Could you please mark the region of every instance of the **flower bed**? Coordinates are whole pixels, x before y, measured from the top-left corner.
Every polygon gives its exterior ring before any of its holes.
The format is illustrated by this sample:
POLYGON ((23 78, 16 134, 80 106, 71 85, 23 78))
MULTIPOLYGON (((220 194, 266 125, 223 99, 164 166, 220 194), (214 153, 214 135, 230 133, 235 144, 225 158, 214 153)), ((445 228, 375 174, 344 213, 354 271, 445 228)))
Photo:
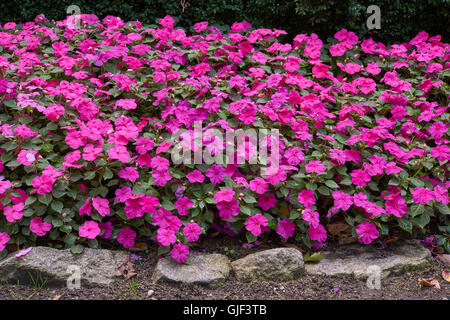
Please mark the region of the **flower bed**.
POLYGON ((448 145, 449 45, 421 31, 411 42, 387 47, 370 39, 360 41, 355 34, 344 29, 336 33, 333 42, 326 46, 315 34, 298 34, 291 45, 276 42, 283 30, 253 29, 247 22, 235 23, 227 35, 203 21, 194 25, 194 36, 176 28, 170 16, 161 19, 158 26, 143 27, 138 21, 124 23, 120 18, 109 16, 100 21, 95 15, 81 15, 79 29, 66 21, 50 22, 41 16, 26 24, 5 23, 0 32, 0 175, 0 251, 4 257, 6 245, 25 247, 41 243, 70 248, 79 254, 85 245, 95 248, 111 240, 129 248, 145 240, 158 242, 161 254, 169 252, 179 262, 187 261, 190 245, 211 227, 222 228, 231 235, 245 231, 249 243, 273 231, 285 239, 300 239, 309 247, 320 247, 327 239, 326 224, 331 221, 344 221, 353 227, 353 236, 366 245, 399 227, 408 232, 432 228, 440 245, 449 249, 448 168, 450 149, 448 145), (265 136, 256 143, 249 139, 221 164, 218 160, 228 143, 216 131, 236 133, 239 129, 263 132, 278 129, 278 142, 265 136), (255 149, 264 147, 278 159, 267 162, 239 162, 234 158, 254 159, 255 149), (173 157, 180 146, 200 155, 200 161, 176 163, 173 157), (202 153, 214 158, 214 164, 201 158, 202 153))

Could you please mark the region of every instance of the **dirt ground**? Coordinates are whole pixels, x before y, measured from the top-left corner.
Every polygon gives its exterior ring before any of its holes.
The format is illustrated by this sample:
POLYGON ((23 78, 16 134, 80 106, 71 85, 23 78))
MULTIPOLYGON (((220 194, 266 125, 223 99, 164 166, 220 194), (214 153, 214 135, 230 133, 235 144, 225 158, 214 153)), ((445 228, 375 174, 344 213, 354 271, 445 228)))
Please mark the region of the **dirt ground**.
MULTIPOLYGON (((448 300, 450 296, 450 284, 443 279, 441 266, 436 262, 426 270, 410 272, 399 276, 393 276, 381 281, 381 290, 369 289, 365 281, 357 280, 350 277, 329 278, 331 277, 305 275, 300 279, 284 283, 279 283, 270 281, 249 283, 242 283, 237 281, 232 274, 222 287, 213 289, 199 285, 187 285, 171 283, 156 285, 152 284, 151 279, 152 272, 157 261, 156 256, 156 248, 151 248, 146 252, 135 252, 132 257, 137 275, 128 280, 120 279, 110 286, 106 287, 87 288, 83 287, 73 290, 66 288, 39 288, 31 286, 20 286, 9 284, 1 284, 0 289, 0 300, 173 300, 448 300), (419 279, 437 277, 440 283, 440 289, 433 287, 424 287, 419 283, 419 279)), ((284 246, 280 243, 261 244, 252 248, 242 248, 243 241, 220 236, 214 239, 207 239, 199 244, 195 249, 199 252, 214 252, 228 255, 232 261, 250 253, 265 249, 284 246)))

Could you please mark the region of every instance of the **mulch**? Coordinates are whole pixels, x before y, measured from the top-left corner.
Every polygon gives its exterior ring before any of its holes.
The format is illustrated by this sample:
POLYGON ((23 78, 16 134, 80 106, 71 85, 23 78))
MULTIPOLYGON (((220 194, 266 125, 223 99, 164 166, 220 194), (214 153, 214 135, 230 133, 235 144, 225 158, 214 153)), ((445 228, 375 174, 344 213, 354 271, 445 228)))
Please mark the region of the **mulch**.
MULTIPOLYGON (((299 279, 283 283, 268 281, 245 283, 238 282, 233 275, 219 288, 209 288, 204 286, 169 283, 154 285, 151 280, 152 272, 156 264, 156 247, 149 247, 147 251, 135 252, 132 257, 137 275, 129 279, 121 278, 108 287, 84 288, 71 290, 67 288, 36 288, 28 286, 5 284, 0 285, 0 300, 153 300, 325 300, 448 300, 450 296, 450 284, 442 278, 442 267, 435 261, 430 268, 420 271, 414 271, 382 280, 380 290, 368 288, 366 282, 349 277, 330 277, 305 275, 299 279), (425 287, 419 283, 419 278, 434 278, 438 278, 441 288, 425 287)), ((213 239, 205 239, 193 250, 210 253, 214 252, 228 255, 232 261, 251 253, 266 249, 279 247, 285 245, 279 242, 265 243, 249 248, 242 248, 244 241, 240 239, 219 236, 213 239)))

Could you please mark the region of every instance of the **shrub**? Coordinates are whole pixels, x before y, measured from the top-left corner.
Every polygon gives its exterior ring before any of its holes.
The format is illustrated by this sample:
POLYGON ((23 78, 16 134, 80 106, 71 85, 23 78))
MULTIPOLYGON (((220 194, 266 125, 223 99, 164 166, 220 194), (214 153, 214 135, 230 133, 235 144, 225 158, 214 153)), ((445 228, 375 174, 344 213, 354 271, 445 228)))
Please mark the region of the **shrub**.
MULTIPOLYGON (((247 22, 233 23, 230 33, 223 33, 206 22, 195 24, 196 34, 191 36, 176 28, 170 15, 160 20, 157 28, 145 28, 138 22, 125 23, 118 17, 108 16, 101 21, 94 15, 81 15, 81 30, 69 27, 67 21, 52 24, 41 14, 35 21, 21 25, 5 24, 1 30, 0 85, 0 162, 1 181, 0 248, 4 256, 6 243, 25 247, 43 243, 80 253, 85 245, 95 248, 115 241, 127 248, 134 246, 136 241, 156 241, 162 254, 169 252, 179 262, 185 262, 189 253, 188 243, 195 241, 212 226, 221 226, 230 234, 244 232, 250 242, 273 231, 285 239, 294 238, 309 246, 320 247, 327 239, 326 222, 344 220, 353 227, 353 235, 366 244, 388 235, 398 227, 408 232, 434 227, 440 245, 448 246, 448 164, 450 153, 448 142, 449 52, 446 44, 422 31, 408 43, 388 48, 370 39, 361 42, 355 34, 344 29, 336 33, 333 42, 325 46, 316 34, 298 34, 291 44, 276 41, 285 31, 252 28, 247 22), (240 129, 266 131, 278 128, 280 140, 260 139, 256 145, 268 147, 270 155, 279 155, 279 167, 272 162, 211 164, 175 163, 173 156, 180 146, 217 157, 227 145, 213 129, 235 133, 240 129), (202 121, 202 128, 193 126, 202 121)), ((250 138, 232 156, 252 157, 256 144, 250 138)))

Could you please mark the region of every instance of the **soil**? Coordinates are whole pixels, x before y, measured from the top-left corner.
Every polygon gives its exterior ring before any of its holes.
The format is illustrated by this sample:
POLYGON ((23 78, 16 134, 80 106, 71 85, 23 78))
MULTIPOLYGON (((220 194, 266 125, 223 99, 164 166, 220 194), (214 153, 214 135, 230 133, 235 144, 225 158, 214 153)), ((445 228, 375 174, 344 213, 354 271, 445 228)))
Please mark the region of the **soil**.
MULTIPOLYGON (((132 258, 137 275, 128 280, 120 279, 110 286, 104 287, 88 288, 84 287, 74 290, 66 288, 39 288, 19 285, 5 284, 0 285, 0 300, 448 300, 450 296, 450 284, 442 278, 442 267, 436 262, 426 270, 409 272, 398 276, 392 276, 382 280, 380 290, 368 288, 366 282, 349 277, 329 278, 331 277, 306 275, 299 279, 284 283, 280 283, 269 281, 249 283, 237 282, 232 273, 223 286, 214 289, 199 285, 190 285, 170 283, 155 285, 151 283, 151 275, 157 261, 156 256, 157 247, 149 247, 147 251, 135 252, 132 258), (423 287, 419 282, 419 278, 434 278, 438 278, 441 288, 429 287, 423 287)), ((232 261, 251 253, 266 249, 284 246, 281 242, 264 243, 250 248, 242 248, 243 240, 220 235, 212 239, 206 239, 198 244, 193 250, 210 253, 214 252, 228 255, 232 261)), ((293 245, 301 250, 300 246, 293 245)))

